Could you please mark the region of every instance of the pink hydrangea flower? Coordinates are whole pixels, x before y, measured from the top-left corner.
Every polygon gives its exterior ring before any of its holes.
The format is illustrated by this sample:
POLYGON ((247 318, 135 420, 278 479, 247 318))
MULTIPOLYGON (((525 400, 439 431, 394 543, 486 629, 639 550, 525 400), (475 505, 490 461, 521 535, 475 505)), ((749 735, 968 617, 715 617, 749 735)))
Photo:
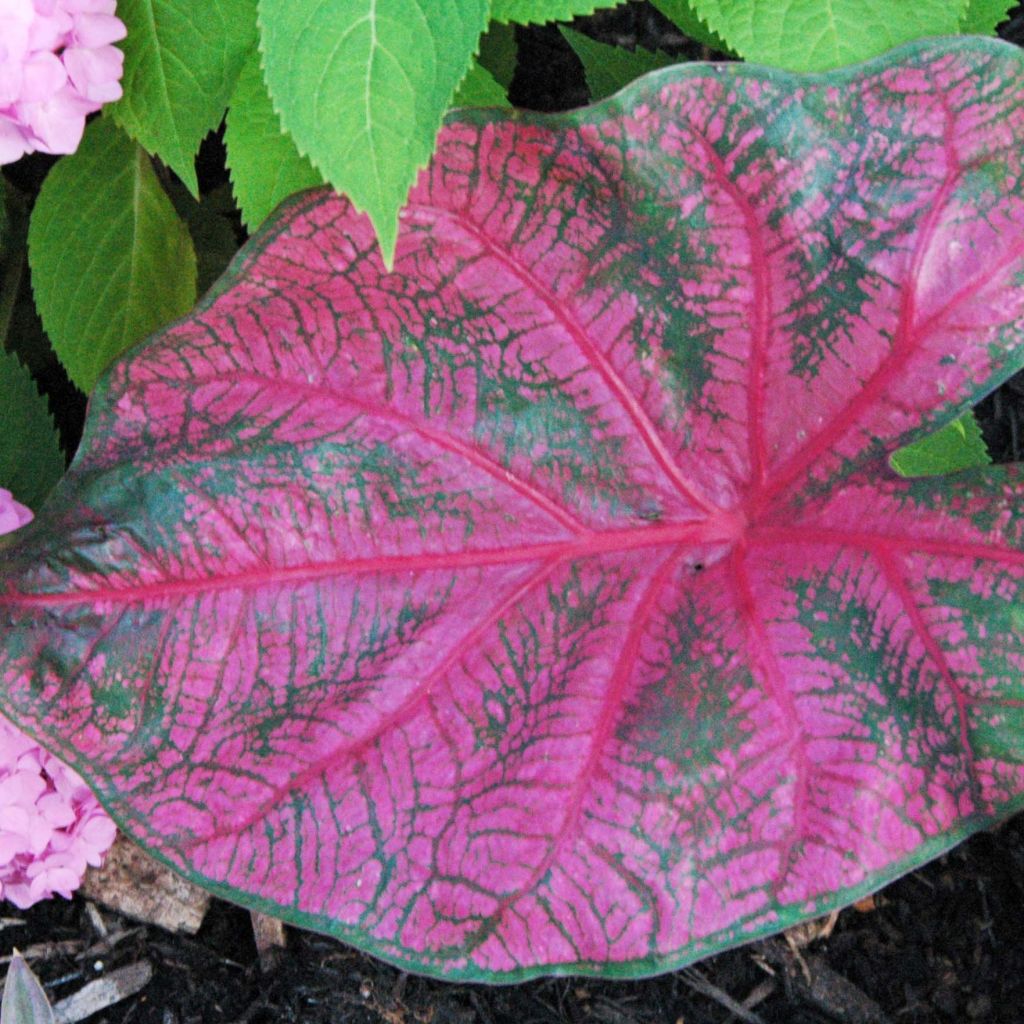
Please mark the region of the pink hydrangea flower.
POLYGON ((124 56, 112 44, 126 36, 124 24, 115 16, 116 0, 0 0, 0 164, 10 163, 35 150, 54 154, 74 152, 81 140, 86 116, 121 96, 120 81, 124 56))
MULTIPOLYGON (((0 717, 0 897, 23 909, 56 893, 68 897, 79 886, 87 865, 98 866, 116 835, 116 827, 78 774, 0 717)), ((9 490, 0 489, 0 533, 7 533, 32 519, 31 511, 14 500, 9 490)))
POLYGON ((79 887, 87 865, 99 866, 116 835, 116 826, 78 775, 0 717, 0 896, 22 910, 57 893, 67 898, 79 887))
POLYGON ((15 500, 9 490, 0 488, 0 534, 7 533, 24 525, 33 518, 32 512, 26 507, 15 500))

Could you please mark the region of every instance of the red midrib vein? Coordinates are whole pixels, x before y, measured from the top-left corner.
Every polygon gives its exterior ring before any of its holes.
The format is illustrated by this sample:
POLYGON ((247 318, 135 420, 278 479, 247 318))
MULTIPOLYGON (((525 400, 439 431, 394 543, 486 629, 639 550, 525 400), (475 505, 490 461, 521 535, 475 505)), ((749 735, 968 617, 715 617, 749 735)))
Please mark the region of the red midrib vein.
POLYGON ((445 570, 584 558, 609 553, 672 545, 699 545, 730 542, 742 531, 742 519, 736 514, 722 511, 715 517, 691 522, 593 532, 562 541, 451 552, 428 552, 333 559, 313 565, 261 568, 226 575, 182 580, 172 580, 122 587, 101 587, 64 592, 26 594, 10 590, 0 594, 0 607, 51 607, 63 605, 137 603, 169 597, 203 595, 220 591, 258 589, 315 582, 332 577, 445 570))
POLYGON ((281 801, 290 794, 303 792, 310 784, 344 762, 357 758, 386 733, 403 725, 430 696, 434 686, 472 650, 478 639, 552 575, 558 563, 544 564, 511 592, 493 605, 466 634, 461 635, 437 663, 422 677, 399 704, 375 723, 365 734, 338 743, 304 768, 277 786, 240 820, 226 822, 212 831, 180 843, 183 848, 192 849, 216 840, 236 835, 280 809, 281 801))
POLYGON ((510 253, 503 250, 466 216, 456 211, 420 205, 407 209, 408 220, 422 213, 424 221, 443 218, 454 224, 478 243, 489 254, 523 282, 526 287, 543 302, 614 396, 633 424, 651 455, 682 498, 688 503, 705 512, 712 512, 717 508, 694 482, 685 477, 669 451, 648 414, 634 394, 630 391, 604 353, 595 345, 581 326, 564 308, 563 304, 527 266, 510 253))
POLYGON ((1000 547, 993 544, 886 534, 867 531, 848 531, 811 526, 754 528, 745 536, 748 546, 795 544, 801 546, 820 544, 864 550, 874 554, 884 550, 905 554, 929 554, 958 558, 967 558, 1007 565, 1024 566, 1024 551, 1000 547))
POLYGON ((874 557, 890 590, 895 594, 910 622, 914 632, 923 646, 926 655, 939 674, 957 709, 958 734, 974 802, 980 804, 982 787, 977 771, 968 721, 967 698, 950 667, 945 654, 924 619, 920 606, 905 579, 905 570, 891 551, 874 552, 874 557))
MULTIPOLYGON (((961 168, 953 143, 952 133, 954 125, 948 104, 943 103, 947 115, 944 133, 947 167, 943 180, 928 210, 916 242, 903 288, 899 316, 889 352, 862 386, 818 433, 776 470, 756 492, 752 507, 756 512, 764 508, 780 493, 802 478, 823 453, 831 449, 854 427, 865 411, 874 405, 891 381, 900 374, 910 359, 918 351, 925 332, 916 322, 916 290, 922 263, 929 250, 935 231, 949 198, 961 175, 961 168)), ((928 321, 929 329, 934 329, 935 323, 928 321)))
POLYGON ((727 193, 742 217, 750 248, 751 273, 754 295, 754 305, 750 330, 750 351, 748 359, 747 426, 750 467, 750 486, 757 490, 764 485, 767 458, 764 431, 764 415, 766 362, 771 343, 771 307, 772 303, 767 251, 765 246, 763 228, 749 199, 729 176, 722 158, 707 139, 695 131, 692 135, 699 140, 714 173, 714 178, 722 189, 727 193))
MULTIPOLYGON (((373 405, 356 397, 350 392, 340 390, 323 383, 302 383, 294 380, 268 377, 250 371, 233 377, 233 382, 247 381, 261 388, 285 392, 292 392, 303 398, 313 397, 328 398, 336 404, 349 407, 370 419, 376 419, 399 425, 415 433, 429 443, 459 456, 528 499, 534 505, 561 525, 575 532, 586 529, 583 524, 535 486, 477 446, 460 440, 413 418, 391 406, 373 405)), ((188 383, 202 384, 204 380, 196 378, 188 383)))
POLYGON ((609 740, 621 713, 624 694, 639 655, 640 644, 661 595, 684 553, 678 549, 664 559, 637 604, 626 632, 620 652, 602 700, 601 710, 593 728, 587 756, 576 775, 574 783, 566 798, 566 811, 545 855, 528 876, 514 891, 503 896, 483 927, 484 937, 500 925, 502 917, 522 897, 535 889, 551 869, 568 842, 576 836, 586 794, 597 774, 600 760, 607 752, 609 740))
POLYGON ((783 719, 794 775, 792 809, 792 819, 784 828, 784 836, 777 842, 778 866, 772 880, 773 896, 776 900, 790 868, 794 847, 806 837, 806 815, 810 769, 806 752, 806 735, 795 700, 780 665, 758 606, 746 567, 744 550, 738 545, 730 556, 729 564, 736 605, 747 632, 751 666, 760 668, 759 675, 764 694, 774 705, 783 719))

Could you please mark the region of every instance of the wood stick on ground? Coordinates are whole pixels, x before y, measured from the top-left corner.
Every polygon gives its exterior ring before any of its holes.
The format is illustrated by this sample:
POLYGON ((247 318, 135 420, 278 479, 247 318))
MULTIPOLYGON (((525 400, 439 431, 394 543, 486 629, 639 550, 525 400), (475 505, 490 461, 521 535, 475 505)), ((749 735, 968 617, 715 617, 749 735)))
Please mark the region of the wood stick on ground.
POLYGON ((148 961, 141 961, 113 971, 103 977, 89 983, 77 992, 55 1004, 53 1008, 55 1024, 75 1024, 137 993, 150 982, 153 972, 152 967, 148 961))

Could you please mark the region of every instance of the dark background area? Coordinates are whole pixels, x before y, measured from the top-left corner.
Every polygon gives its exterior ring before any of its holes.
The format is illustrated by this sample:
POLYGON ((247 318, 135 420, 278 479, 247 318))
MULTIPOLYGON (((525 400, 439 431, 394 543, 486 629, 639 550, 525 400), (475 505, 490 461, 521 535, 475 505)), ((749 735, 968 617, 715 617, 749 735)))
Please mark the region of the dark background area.
MULTIPOLYGON (((83 899, 49 901, 24 912, 0 903, 0 956, 16 947, 34 954, 33 965, 56 1000, 121 966, 146 960, 155 968, 152 982, 139 994, 89 1019, 95 1024, 487 1024, 891 1024, 939 1024, 974 1021, 1013 1024, 1024 1023, 1024 816, 974 837, 940 859, 890 885, 864 907, 842 911, 831 934, 801 948, 778 936, 709 958, 691 968, 638 982, 604 982, 578 978, 550 979, 497 988, 439 982, 408 975, 330 939, 292 929, 274 970, 261 971, 247 912, 216 900, 198 937, 184 938, 101 911, 106 937, 83 899)), ((547 26, 519 29, 519 64, 510 95, 515 104, 538 110, 568 109, 589 99, 581 67, 556 28, 547 26)), ((576 27, 610 43, 666 50, 683 58, 709 57, 645 3, 577 20, 576 27)), ((1024 375, 1017 375, 976 410, 994 460, 1019 461, 1024 440, 1024 375)), ((85 404, 53 359, 38 366, 68 447, 79 435, 85 404)), ((227 180, 221 139, 212 136, 201 149, 200 178, 204 194, 223 190, 227 180)), ((31 197, 53 160, 35 156, 10 169, 10 179, 31 197)), ((1024 46, 1024 11, 1018 9, 1000 34, 1024 46)), ((20 303, 15 326, 26 337, 39 332, 29 304, 20 303)))

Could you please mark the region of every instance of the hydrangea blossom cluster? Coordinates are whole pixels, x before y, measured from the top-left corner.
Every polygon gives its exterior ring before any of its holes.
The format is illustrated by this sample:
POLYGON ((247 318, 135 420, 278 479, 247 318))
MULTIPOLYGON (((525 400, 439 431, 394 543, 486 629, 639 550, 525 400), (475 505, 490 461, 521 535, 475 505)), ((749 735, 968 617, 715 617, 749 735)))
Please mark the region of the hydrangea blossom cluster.
POLYGON ((115 16, 116 0, 0 0, 0 164, 11 163, 26 153, 40 151, 55 154, 74 152, 82 137, 86 116, 121 96, 122 53, 111 44, 125 37, 125 25, 115 16))
MULTIPOLYGON (((116 836, 115 825, 77 774, 0 717, 0 897, 23 909, 56 893, 68 898, 79 885, 87 865, 98 866, 116 836)), ((0 533, 8 532, 32 519, 32 513, 14 500, 9 491, 0 488, 0 533)))

